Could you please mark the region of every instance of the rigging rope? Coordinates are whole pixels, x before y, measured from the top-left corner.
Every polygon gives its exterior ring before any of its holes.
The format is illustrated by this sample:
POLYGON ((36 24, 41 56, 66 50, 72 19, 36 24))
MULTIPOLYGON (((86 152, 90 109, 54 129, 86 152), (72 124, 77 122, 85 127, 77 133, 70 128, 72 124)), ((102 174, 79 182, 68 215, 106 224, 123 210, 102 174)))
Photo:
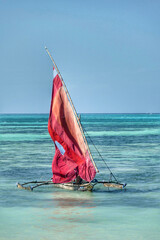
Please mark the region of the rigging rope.
POLYGON ((92 143, 93 145, 100 157, 103 161, 107 169, 109 170, 110 174, 110 179, 113 177, 118 184, 118 181, 114 174, 113 174, 111 170, 104 159, 99 151, 94 143, 92 139, 89 135, 88 132, 87 132, 82 124, 81 122, 81 126, 82 125, 84 131, 92 143))

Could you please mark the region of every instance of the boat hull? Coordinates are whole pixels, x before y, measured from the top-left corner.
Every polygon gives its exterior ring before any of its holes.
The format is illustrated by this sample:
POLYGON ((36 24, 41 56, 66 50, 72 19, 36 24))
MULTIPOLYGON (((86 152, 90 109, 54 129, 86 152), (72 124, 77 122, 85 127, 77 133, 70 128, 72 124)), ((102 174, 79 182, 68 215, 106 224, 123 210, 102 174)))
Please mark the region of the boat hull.
POLYGON ((85 183, 81 184, 69 183, 62 183, 57 184, 54 184, 54 186, 60 188, 68 190, 77 191, 92 191, 95 184, 96 183, 85 183))

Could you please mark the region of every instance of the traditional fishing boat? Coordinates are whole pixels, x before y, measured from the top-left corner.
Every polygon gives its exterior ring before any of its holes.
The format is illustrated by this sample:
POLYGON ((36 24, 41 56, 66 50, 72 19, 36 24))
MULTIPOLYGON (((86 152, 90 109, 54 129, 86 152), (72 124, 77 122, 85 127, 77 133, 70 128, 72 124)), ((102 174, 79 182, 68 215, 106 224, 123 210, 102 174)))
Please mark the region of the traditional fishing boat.
MULTIPOLYGON (((52 164, 52 170, 53 176, 51 180, 47 181, 34 181, 22 184, 18 183, 18 187, 23 189, 32 190, 37 187, 44 185, 52 184, 57 187, 70 190, 87 191, 92 191, 94 186, 97 184, 102 184, 106 187, 110 188, 111 187, 122 189, 127 185, 118 182, 116 178, 108 166, 105 161, 104 161, 107 167, 110 172, 110 181, 99 181, 94 178, 99 171, 93 158, 81 123, 80 118, 77 113, 69 93, 55 62, 52 57, 47 48, 46 50, 51 59, 53 63, 53 82, 51 104, 50 108, 50 112, 48 122, 48 130, 51 137, 55 145, 55 153, 52 164), (30 183, 35 184, 33 187, 29 186, 25 186, 30 183)), ((100 157, 104 160, 98 150, 96 147, 100 157)))

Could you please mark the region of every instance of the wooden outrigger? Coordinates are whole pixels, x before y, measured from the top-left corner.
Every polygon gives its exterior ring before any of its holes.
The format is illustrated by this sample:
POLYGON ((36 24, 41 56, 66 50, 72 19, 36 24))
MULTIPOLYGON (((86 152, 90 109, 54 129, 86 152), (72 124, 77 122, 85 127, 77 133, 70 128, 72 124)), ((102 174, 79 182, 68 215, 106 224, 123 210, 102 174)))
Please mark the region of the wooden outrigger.
POLYGON ((45 185, 53 185, 54 187, 61 188, 66 190, 79 191, 89 191, 91 192, 93 190, 94 186, 98 184, 102 184, 109 189, 109 188, 124 189, 126 186, 126 184, 116 183, 116 182, 98 181, 86 182, 79 184, 74 183, 76 182, 66 183, 61 183, 57 184, 52 182, 53 181, 31 181, 33 182, 28 182, 23 184, 17 183, 17 187, 20 189, 26 190, 33 191, 34 188, 45 185), (37 185, 31 186, 24 186, 29 184, 31 183, 35 184, 37 185))

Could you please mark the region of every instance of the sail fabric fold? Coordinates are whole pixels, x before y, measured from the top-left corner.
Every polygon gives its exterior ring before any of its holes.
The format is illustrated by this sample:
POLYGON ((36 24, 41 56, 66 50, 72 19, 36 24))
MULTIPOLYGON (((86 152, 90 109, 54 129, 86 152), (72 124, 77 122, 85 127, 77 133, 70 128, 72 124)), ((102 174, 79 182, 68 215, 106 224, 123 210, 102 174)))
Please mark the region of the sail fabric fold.
POLYGON ((83 137, 72 108, 64 88, 61 80, 55 69, 53 69, 54 73, 51 104, 50 113, 48 123, 48 130, 51 137, 55 144, 55 155, 52 162, 53 182, 56 183, 62 183, 69 182, 75 179, 79 175, 83 179, 87 181, 91 181, 95 176, 96 172, 89 155, 86 144, 84 141, 83 137))
POLYGON ((78 175, 78 171, 76 170, 77 166, 77 164, 65 154, 66 155, 62 155, 58 148, 56 146, 55 148, 55 153, 52 164, 53 180, 54 183, 66 183, 71 181, 75 179, 78 175))

